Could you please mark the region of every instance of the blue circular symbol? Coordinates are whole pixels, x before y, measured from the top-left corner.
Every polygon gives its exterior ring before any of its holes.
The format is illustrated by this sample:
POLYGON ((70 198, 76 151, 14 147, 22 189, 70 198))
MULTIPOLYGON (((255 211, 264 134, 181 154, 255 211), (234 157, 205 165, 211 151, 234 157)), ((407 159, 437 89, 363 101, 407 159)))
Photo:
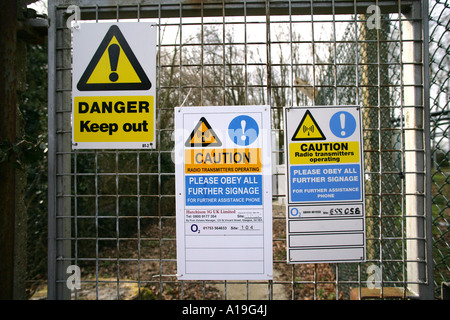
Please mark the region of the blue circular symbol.
POLYGON ((333 134, 337 137, 342 138, 346 138, 351 136, 355 132, 356 126, 356 121, 353 115, 345 111, 341 111, 336 113, 331 117, 330 122, 330 128, 333 134))
POLYGON ((291 211, 291 216, 298 216, 296 215, 300 216, 300 213, 298 209, 296 208, 292 208, 291 211))
POLYGON ((198 230, 198 226, 196 224, 192 224, 194 225, 191 225, 191 231, 193 232, 197 232, 198 230))
POLYGON ((253 143, 257 138, 259 134, 259 128, 257 123, 251 116, 242 115, 234 118, 230 123, 228 129, 228 133, 231 140, 236 144, 242 146, 247 146, 253 143))

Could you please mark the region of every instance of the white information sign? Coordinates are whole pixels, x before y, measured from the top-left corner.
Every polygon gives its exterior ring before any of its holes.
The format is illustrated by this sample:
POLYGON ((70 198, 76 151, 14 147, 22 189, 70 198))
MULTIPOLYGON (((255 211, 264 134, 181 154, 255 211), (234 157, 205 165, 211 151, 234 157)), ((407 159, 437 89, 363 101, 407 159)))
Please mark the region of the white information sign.
POLYGON ((98 23, 78 22, 73 29, 73 60, 72 97, 73 101, 72 114, 72 141, 73 149, 151 149, 155 148, 156 42, 156 28, 153 24, 144 22, 98 23))
POLYGON ((285 132, 287 188, 287 255, 288 263, 354 262, 365 261, 364 175, 361 114, 360 106, 316 106, 307 107, 285 108, 285 132))
POLYGON ((270 106, 246 106, 244 107, 191 107, 175 108, 175 156, 177 243, 177 253, 178 279, 183 280, 263 280, 272 279, 272 216, 270 106))

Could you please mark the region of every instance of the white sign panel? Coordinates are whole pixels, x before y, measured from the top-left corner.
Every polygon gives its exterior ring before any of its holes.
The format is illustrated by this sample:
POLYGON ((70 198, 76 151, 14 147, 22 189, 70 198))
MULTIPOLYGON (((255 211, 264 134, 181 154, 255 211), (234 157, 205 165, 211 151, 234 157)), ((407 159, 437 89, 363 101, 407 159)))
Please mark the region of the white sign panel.
POLYGON ((270 125, 270 106, 246 106, 244 107, 191 107, 175 108, 175 150, 177 242, 178 279, 183 280, 263 280, 272 279, 272 213, 270 125))
POLYGON ((156 28, 152 24, 143 22, 135 23, 98 23, 78 22, 73 29, 73 67, 72 96, 73 100, 72 117, 72 133, 73 149, 121 149, 125 148, 140 149, 155 149, 155 128, 156 28))
POLYGON ((354 262, 362 262, 365 258, 364 180, 361 110, 358 106, 316 106, 310 107, 285 108, 285 135, 287 174, 287 253, 288 263, 354 262))

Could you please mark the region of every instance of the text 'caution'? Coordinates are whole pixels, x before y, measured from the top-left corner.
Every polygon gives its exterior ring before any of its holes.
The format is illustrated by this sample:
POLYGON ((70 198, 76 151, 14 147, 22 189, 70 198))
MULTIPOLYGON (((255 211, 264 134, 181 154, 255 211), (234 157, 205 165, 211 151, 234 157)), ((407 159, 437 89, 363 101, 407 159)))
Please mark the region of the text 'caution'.
POLYGON ((185 150, 185 167, 186 173, 227 173, 240 172, 244 173, 261 172, 262 165, 261 158, 261 150, 258 148, 233 148, 231 149, 197 149, 185 150))
POLYGON ((339 142, 295 143, 291 143, 289 147, 290 164, 319 164, 342 163, 355 163, 359 161, 359 142, 355 141, 349 142, 339 142))

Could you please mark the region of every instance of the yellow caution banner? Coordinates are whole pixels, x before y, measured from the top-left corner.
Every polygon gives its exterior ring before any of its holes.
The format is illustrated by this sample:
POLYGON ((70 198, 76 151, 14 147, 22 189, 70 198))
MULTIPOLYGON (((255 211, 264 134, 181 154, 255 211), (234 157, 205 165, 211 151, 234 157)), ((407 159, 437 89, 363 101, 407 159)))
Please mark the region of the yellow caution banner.
POLYGON ((185 149, 185 174, 206 173, 255 173, 262 172, 261 149, 259 148, 233 148, 229 149, 185 149))
POLYGON ((290 143, 289 148, 289 156, 290 164, 314 164, 347 163, 359 163, 359 141, 352 141, 350 142, 325 142, 303 143, 290 143))

